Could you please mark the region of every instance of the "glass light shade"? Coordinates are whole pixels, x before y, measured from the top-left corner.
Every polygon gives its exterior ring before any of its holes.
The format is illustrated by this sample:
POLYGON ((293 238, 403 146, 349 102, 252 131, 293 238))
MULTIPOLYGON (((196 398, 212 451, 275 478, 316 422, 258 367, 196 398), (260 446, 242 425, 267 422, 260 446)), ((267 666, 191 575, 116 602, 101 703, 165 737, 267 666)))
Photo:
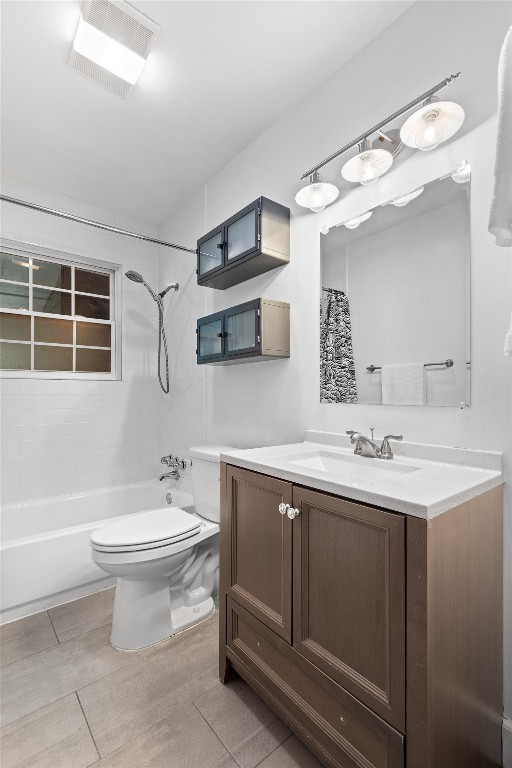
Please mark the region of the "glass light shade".
POLYGON ((310 182, 297 193, 294 200, 300 205, 309 209, 314 212, 320 212, 328 205, 335 201, 339 194, 339 189, 332 183, 322 182, 320 174, 317 172, 310 177, 310 182))
POLYGON ((458 131, 464 122, 465 114, 463 108, 455 102, 439 101, 432 101, 425 104, 408 118, 402 127, 400 133, 400 138, 405 145, 425 151, 431 150, 450 138, 458 131))
POLYGON ((357 228, 360 224, 368 219, 372 216, 372 211, 367 211, 359 216, 347 221, 343 223, 345 227, 349 229, 353 229, 357 228))
POLYGON ((411 192, 400 196, 392 200, 391 204, 397 207, 403 207, 416 198, 424 192, 424 187, 422 186, 411 192))
POLYGON ((133 85, 139 77, 146 62, 145 59, 113 39, 92 25, 86 22, 81 15, 73 43, 73 47, 75 51, 133 85))
POLYGON ((463 184, 469 182, 471 177, 471 166, 468 162, 464 161, 458 165, 455 171, 451 174, 451 178, 457 183, 463 184))
POLYGON ((393 156, 389 151, 382 149, 364 149, 360 153, 346 162, 341 171, 341 175, 348 181, 359 183, 366 186, 376 182, 391 166, 393 162, 393 156))

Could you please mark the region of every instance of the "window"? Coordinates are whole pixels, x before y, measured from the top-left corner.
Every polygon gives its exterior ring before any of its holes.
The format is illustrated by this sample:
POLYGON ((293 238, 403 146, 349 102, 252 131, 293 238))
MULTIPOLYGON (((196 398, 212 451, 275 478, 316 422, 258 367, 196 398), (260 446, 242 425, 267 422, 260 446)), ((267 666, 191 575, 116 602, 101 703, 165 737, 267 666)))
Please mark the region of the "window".
POLYGON ((70 261, 16 249, 2 248, 0 255, 0 366, 3 375, 54 378, 116 378, 116 364, 115 345, 116 336, 114 279, 116 270, 96 266, 91 263, 70 261))

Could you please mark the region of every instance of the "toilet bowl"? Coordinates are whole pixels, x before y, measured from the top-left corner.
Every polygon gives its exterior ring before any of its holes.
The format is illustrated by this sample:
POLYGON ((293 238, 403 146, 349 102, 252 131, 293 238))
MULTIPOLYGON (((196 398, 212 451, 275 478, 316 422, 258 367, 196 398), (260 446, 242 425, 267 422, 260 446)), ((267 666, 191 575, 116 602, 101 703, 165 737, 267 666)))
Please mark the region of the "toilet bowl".
POLYGON ((133 650, 151 646, 209 617, 215 609, 215 598, 218 587, 219 543, 219 458, 222 450, 227 450, 220 446, 203 446, 191 450, 194 511, 190 512, 171 506, 134 514, 98 529, 91 534, 92 558, 99 567, 117 578, 110 643, 118 649, 133 650))

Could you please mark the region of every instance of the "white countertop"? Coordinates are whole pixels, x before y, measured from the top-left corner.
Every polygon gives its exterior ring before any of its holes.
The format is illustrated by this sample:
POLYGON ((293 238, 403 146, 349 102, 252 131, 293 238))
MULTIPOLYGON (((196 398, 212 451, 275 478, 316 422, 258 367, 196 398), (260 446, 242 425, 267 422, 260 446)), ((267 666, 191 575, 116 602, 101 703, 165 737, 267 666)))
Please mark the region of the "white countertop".
POLYGON ((334 433, 306 431, 304 442, 267 447, 221 452, 221 460, 236 466, 323 491, 424 519, 429 519, 465 502, 503 483, 502 453, 405 442, 391 442, 394 457, 391 461, 353 456, 354 448, 347 436, 334 433), (316 462, 318 457, 339 459, 340 472, 333 472, 295 463, 303 460, 316 462))

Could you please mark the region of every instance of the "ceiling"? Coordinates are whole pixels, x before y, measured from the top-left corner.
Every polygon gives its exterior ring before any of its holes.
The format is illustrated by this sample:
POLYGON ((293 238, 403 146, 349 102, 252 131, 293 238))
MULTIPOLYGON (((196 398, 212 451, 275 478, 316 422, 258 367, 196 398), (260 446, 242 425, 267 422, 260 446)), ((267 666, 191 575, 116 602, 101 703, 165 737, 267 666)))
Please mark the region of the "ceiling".
POLYGON ((1 50, 2 95, 1 146, 2 172, 17 179, 154 222, 165 219, 291 106, 303 99, 412 5, 408 0, 328 1, 194 1, 140 0, 131 4, 162 26, 140 80, 126 99, 121 99, 66 67, 71 45, 80 14, 81 2, 48 0, 3 0, 0 5, 2 17, 1 50))

